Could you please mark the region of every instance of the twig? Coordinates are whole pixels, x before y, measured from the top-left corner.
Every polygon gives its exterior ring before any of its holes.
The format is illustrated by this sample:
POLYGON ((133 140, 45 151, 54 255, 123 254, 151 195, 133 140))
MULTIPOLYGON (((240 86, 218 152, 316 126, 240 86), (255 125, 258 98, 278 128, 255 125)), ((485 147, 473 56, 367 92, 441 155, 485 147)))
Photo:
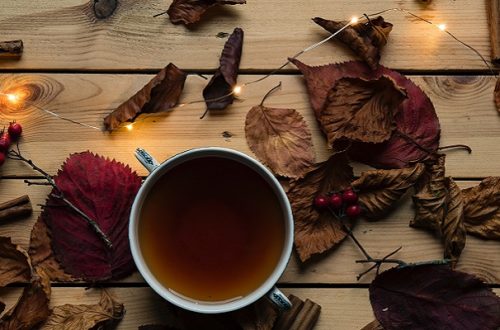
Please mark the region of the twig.
POLYGON ((106 235, 100 228, 98 224, 66 198, 63 193, 56 184, 52 177, 46 172, 42 169, 33 163, 33 161, 24 157, 21 153, 17 143, 16 149, 11 149, 8 153, 8 158, 21 161, 27 164, 34 170, 40 173, 44 178, 47 181, 46 184, 40 182, 36 182, 25 180, 28 185, 49 185, 53 187, 53 192, 49 195, 60 200, 64 203, 71 209, 79 215, 85 220, 104 243, 108 249, 112 249, 112 243, 106 235))

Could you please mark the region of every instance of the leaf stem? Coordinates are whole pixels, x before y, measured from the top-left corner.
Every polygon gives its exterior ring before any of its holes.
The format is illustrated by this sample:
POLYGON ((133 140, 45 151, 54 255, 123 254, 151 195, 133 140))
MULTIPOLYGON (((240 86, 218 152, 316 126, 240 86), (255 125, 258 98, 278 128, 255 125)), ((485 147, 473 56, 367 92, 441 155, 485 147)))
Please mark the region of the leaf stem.
POLYGON ((455 148, 465 149, 469 154, 472 153, 472 149, 469 146, 461 144, 453 144, 455 145, 451 145, 440 147, 439 146, 438 150, 443 150, 455 148))
POLYGON ((100 228, 98 224, 70 201, 65 197, 63 193, 56 184, 52 177, 45 171, 39 167, 30 159, 26 158, 21 154, 18 143, 15 150, 11 149, 8 153, 8 158, 15 160, 21 161, 27 164, 34 170, 40 173, 44 178, 47 182, 46 183, 40 182, 35 182, 27 180, 24 180, 25 183, 29 185, 49 185, 53 187, 54 191, 49 195, 60 200, 64 203, 71 209, 83 218, 91 227, 94 231, 104 243, 108 249, 112 249, 112 243, 106 235, 100 228))
POLYGON ((279 84, 274 87, 267 92, 264 96, 260 104, 260 106, 263 106, 264 103, 267 98, 274 92, 280 88, 281 88, 282 84, 281 80, 279 83, 279 84))

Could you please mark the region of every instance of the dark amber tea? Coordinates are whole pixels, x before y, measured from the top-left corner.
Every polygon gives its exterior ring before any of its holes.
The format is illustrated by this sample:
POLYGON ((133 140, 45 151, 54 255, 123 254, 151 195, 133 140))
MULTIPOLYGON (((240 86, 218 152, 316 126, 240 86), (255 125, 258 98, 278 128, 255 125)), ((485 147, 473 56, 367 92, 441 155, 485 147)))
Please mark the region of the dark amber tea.
POLYGON ((201 158, 190 160, 168 171, 155 183, 144 202, 139 223, 139 243, 144 259, 152 274, 168 289, 181 296, 200 301, 223 301, 245 296, 259 287, 270 275, 279 261, 284 245, 285 226, 284 217, 277 197, 267 182, 257 173, 245 165, 233 160, 220 157, 208 156, 201 158))

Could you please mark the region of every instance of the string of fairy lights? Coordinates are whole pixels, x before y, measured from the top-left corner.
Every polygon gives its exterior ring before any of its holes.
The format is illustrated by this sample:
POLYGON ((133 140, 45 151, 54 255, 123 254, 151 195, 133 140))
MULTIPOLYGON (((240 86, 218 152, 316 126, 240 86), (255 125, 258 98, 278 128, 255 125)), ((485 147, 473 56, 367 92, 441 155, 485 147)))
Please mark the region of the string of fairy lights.
MULTIPOLYGON (((413 13, 403 8, 391 8, 370 14, 365 14, 359 17, 355 16, 350 19, 346 24, 342 26, 339 30, 318 42, 298 52, 283 63, 282 65, 266 74, 254 80, 234 86, 231 92, 225 95, 215 98, 206 100, 201 99, 180 103, 169 110, 171 110, 193 104, 202 103, 220 100, 230 96, 240 96, 249 85, 256 84, 283 70, 290 62, 290 59, 295 59, 302 55, 319 47, 335 37, 350 26, 362 23, 369 23, 371 17, 378 16, 385 13, 392 12, 396 12, 408 15, 420 21, 431 25, 435 27, 440 31, 447 34, 456 41, 476 54, 486 66, 491 73, 496 77, 497 75, 489 63, 479 51, 470 45, 462 41, 448 30, 445 23, 436 23, 413 13)), ((34 102, 25 99, 22 94, 15 91, 6 92, 0 92, 0 96, 3 96, 10 104, 15 105, 24 104, 33 107, 59 119, 64 120, 91 129, 102 131, 103 129, 65 117, 38 105, 34 102)), ((135 122, 133 122, 125 125, 126 129, 132 130, 135 122)))

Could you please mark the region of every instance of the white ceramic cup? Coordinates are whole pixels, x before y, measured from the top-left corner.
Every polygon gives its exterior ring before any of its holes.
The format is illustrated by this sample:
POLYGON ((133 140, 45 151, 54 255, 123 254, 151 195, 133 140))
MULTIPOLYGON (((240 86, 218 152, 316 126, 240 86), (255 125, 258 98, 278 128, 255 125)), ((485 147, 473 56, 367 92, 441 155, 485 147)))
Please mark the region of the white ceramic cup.
POLYGON ((257 161, 245 154, 231 149, 214 147, 207 147, 188 150, 176 155, 160 164, 143 149, 138 148, 135 153, 136 157, 146 168, 150 173, 142 185, 133 203, 130 216, 129 231, 130 246, 133 257, 139 271, 149 285, 161 296, 168 301, 184 309, 201 313, 224 313, 242 308, 254 302, 265 295, 281 309, 289 309, 292 305, 287 298, 275 285, 285 269, 291 255, 294 234, 292 211, 286 195, 280 184, 271 172, 257 161), (285 239, 280 258, 271 274, 257 289, 243 297, 225 302, 210 302, 196 301, 176 294, 159 282, 146 263, 141 252, 138 235, 138 226, 140 221, 141 209, 151 189, 160 177, 176 166, 181 166, 186 161, 207 156, 226 158, 244 164, 264 178, 276 195, 280 203, 285 223, 285 239))

